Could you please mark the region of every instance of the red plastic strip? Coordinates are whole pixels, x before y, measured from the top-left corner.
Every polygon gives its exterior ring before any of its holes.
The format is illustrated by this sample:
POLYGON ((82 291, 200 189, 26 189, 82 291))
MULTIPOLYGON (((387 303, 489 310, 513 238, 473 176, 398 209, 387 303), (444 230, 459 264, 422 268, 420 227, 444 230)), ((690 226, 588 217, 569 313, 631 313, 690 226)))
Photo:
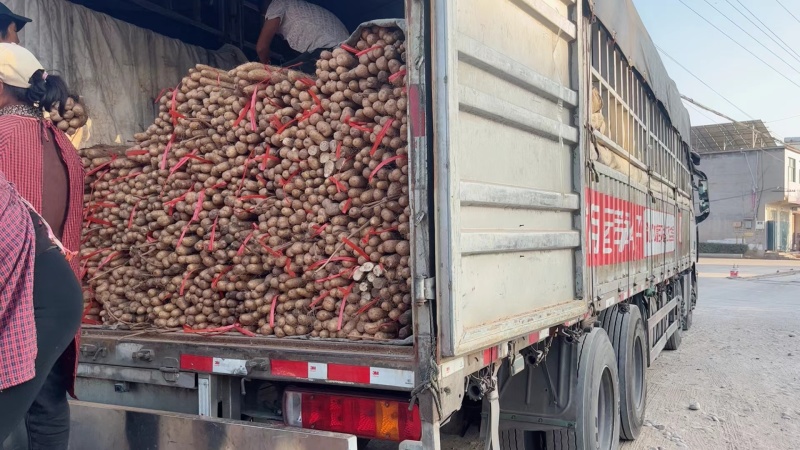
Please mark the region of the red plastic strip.
POLYGON ((126 157, 144 156, 145 155, 149 154, 149 150, 130 150, 126 152, 126 157))
POLYGON ((400 78, 406 75, 407 71, 408 70, 404 69, 393 74, 388 78, 389 82, 393 82, 399 78, 400 78))
POLYGON ((94 223, 110 227, 114 225, 111 222, 97 218, 93 216, 91 216, 86 218, 86 221, 90 223, 94 223))
POLYGON ((247 245, 252 238, 256 230, 252 230, 246 237, 237 252, 237 256, 241 256, 243 255, 247 245))
POLYGON ((383 47, 379 46, 381 45, 376 45, 356 53, 356 56, 360 57, 361 56, 366 54, 372 51, 383 47))
POLYGON ((211 285, 212 289, 216 290, 217 286, 219 280, 233 268, 231 267, 225 267, 212 281, 211 285))
POLYGON ((108 166, 117 159, 117 154, 113 155, 112 156, 111 160, 98 166, 92 170, 88 172, 85 176, 88 177, 93 175, 108 166))
POLYGON ((134 205, 131 212, 127 226, 128 230, 129 229, 132 227, 134 218, 136 213, 136 204, 134 204, 134 205))
POLYGON ((377 150, 386 134, 391 126, 394 120, 389 118, 384 125, 377 136, 373 146, 370 152, 370 156, 373 156, 377 150))
POLYGON ((337 189, 337 193, 341 193, 347 189, 341 183, 339 180, 337 180, 335 176, 332 176, 328 179, 335 185, 337 189))
POLYGON ((218 215, 214 220, 211 230, 210 234, 210 238, 208 248, 209 253, 214 251, 215 235, 219 217, 218 215))
POLYGON ((182 280, 179 292, 179 295, 183 296, 184 295, 185 285, 189 277, 193 273, 197 270, 196 269, 194 270, 188 271, 182 280))
POLYGON ((286 258, 286 263, 284 268, 285 272, 291 277, 296 279, 297 275, 292 269, 291 266, 291 258, 287 257, 286 258))
POLYGON ((366 304, 355 313, 355 317, 359 316, 369 310, 372 306, 376 305, 379 300, 380 299, 376 298, 366 304))
POLYGON ((352 242, 352 241, 345 237, 342 237, 342 239, 343 243, 355 251, 355 252, 369 261, 370 259, 369 255, 362 249, 356 244, 352 242))
POLYGON ((329 225, 329 223, 326 223, 318 227, 312 226, 312 228, 314 232, 312 236, 313 237, 319 236, 329 225))
POLYGON ((270 315, 269 320, 270 327, 274 328, 274 324, 275 314, 277 303, 279 296, 275 295, 272 300, 270 311, 270 315))
POLYGON ((343 319, 345 306, 347 302, 347 298, 351 293, 354 286, 353 282, 349 287, 344 290, 342 297, 340 308, 338 321, 337 326, 337 331, 341 331, 343 323, 343 319))
POLYGON ((397 155, 396 156, 383 160, 374 170, 370 173, 368 181, 371 182, 374 177, 378 172, 382 168, 391 163, 400 159, 406 158, 406 155, 397 155))
POLYGON ((108 255, 105 259, 101 261, 97 268, 98 271, 107 264, 109 263, 118 257, 121 256, 121 252, 117 251, 115 251, 108 255))
POLYGON ((360 51, 359 50, 351 46, 346 44, 342 44, 341 47, 343 49, 354 54, 356 54, 360 51))
POLYGON ((173 132, 165 148, 165 150, 163 154, 161 163, 160 167, 161 171, 166 169, 168 155, 171 148, 175 141, 175 135, 173 132))
POLYGON ((329 293, 329 291, 325 290, 320 293, 320 295, 315 298, 309 306, 309 308, 312 308, 325 298, 329 293))
POLYGON ((349 198, 343 203, 342 212, 345 214, 347 214, 352 204, 352 200, 353 199, 349 198))
POLYGON ((250 105, 249 103, 245 105, 245 106, 240 113, 240 114, 237 119, 233 124, 233 128, 237 128, 241 122, 246 117, 248 112, 250 109, 250 105))

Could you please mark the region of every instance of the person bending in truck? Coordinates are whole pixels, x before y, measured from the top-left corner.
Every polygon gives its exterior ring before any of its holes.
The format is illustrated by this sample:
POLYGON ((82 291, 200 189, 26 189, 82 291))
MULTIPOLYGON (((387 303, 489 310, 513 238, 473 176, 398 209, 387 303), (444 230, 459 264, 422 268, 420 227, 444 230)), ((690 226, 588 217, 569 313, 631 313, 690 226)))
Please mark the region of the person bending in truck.
POLYGON ((314 73, 317 59, 323 51, 332 49, 342 43, 350 36, 343 23, 331 12, 319 6, 303 0, 272 0, 267 2, 267 7, 264 24, 257 42, 257 51, 260 61, 265 64, 270 64, 271 52, 270 48, 275 35, 281 35, 292 49, 300 53, 297 57, 285 63, 283 67, 291 67, 305 73, 314 73))
POLYGON ((0 43, 9 43, 18 44, 20 43, 18 33, 26 24, 31 22, 31 19, 15 14, 4 4, 0 2, 0 43))
MULTIPOLYGON (((16 298, 11 306, 0 305, 0 394, 0 443, 7 427, 17 426, 24 420, 28 430, 29 449, 66 450, 69 437, 69 410, 67 391, 74 396, 73 388, 77 357, 77 336, 82 314, 82 294, 77 275, 83 210, 84 175, 81 160, 67 136, 43 118, 43 113, 56 105, 64 105, 68 95, 67 86, 60 77, 48 74, 32 53, 18 45, 0 42, 0 171, 39 216, 51 226, 50 240, 59 244, 49 246, 44 239, 37 240, 33 282, 33 299, 16 298), (64 247, 70 262, 57 250, 64 247)), ((0 289, 8 290, 4 268, 0 264, 0 289)), ((19 271, 23 268, 11 265, 11 271, 19 271)))

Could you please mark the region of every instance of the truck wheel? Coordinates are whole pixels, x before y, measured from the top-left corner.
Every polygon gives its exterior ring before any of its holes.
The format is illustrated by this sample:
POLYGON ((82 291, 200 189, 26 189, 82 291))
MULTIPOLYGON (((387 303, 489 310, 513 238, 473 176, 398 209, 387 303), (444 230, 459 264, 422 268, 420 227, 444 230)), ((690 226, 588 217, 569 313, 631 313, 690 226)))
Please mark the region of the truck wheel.
POLYGON ((647 343, 643 320, 637 305, 629 305, 626 311, 617 306, 604 311, 600 317, 601 324, 609 335, 616 354, 618 365, 620 395, 621 439, 634 440, 640 434, 644 421, 647 392, 646 376, 647 360, 647 343))
POLYGON ((580 345, 577 388, 575 395, 578 414, 575 431, 574 450, 610 450, 618 448, 620 432, 619 397, 620 399, 617 364, 614 349, 604 329, 595 328, 589 333, 584 335, 580 345))
POLYGON ((688 331, 691 327, 693 318, 693 312, 692 305, 690 304, 688 305, 687 306, 687 313, 683 324, 682 327, 684 331, 688 331))
POLYGON ((515 429, 508 430, 500 430, 500 442, 501 450, 550 450, 546 448, 542 439, 542 433, 540 432, 527 431, 515 429))

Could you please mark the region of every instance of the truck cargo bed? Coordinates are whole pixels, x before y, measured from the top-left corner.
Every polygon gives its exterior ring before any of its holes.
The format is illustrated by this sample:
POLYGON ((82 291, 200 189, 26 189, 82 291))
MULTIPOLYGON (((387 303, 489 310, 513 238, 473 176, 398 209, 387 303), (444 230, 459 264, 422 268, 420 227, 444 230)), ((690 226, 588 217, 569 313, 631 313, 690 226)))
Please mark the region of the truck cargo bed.
MULTIPOLYGON (((284 380, 300 380, 313 382, 382 387, 390 389, 409 390, 414 387, 415 350, 411 345, 302 339, 255 338, 230 334, 210 336, 158 330, 137 331, 104 329, 98 326, 85 326, 82 333, 80 360, 87 375, 102 376, 91 366, 100 365, 106 368, 158 370, 164 374, 164 382, 169 383, 169 378, 180 379, 180 374, 203 373, 237 375, 255 379, 284 380)), ((111 373, 105 373, 106 377, 113 378, 111 373)))

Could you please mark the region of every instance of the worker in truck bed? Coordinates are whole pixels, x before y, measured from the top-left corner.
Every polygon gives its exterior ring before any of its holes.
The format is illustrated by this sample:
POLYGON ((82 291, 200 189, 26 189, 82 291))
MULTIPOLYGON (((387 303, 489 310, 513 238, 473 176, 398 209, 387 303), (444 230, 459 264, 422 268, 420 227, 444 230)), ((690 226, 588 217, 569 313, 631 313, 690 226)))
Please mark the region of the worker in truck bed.
MULTIPOLYGON (((48 74, 32 53, 18 45, 0 42, 0 171, 26 201, 52 228, 52 240, 63 244, 70 256, 69 262, 49 245, 37 245, 33 292, 33 310, 27 312, 0 308, 0 314, 12 314, 15 320, 15 326, 0 325, 0 331, 13 345, 0 347, 0 390, 0 431, 18 425, 24 417, 28 432, 29 449, 67 449, 69 434, 69 408, 66 392, 74 395, 73 388, 77 357, 77 335, 82 313, 82 293, 77 279, 82 220, 84 176, 80 158, 65 134, 43 119, 43 112, 57 104, 64 105, 67 97, 67 87, 60 77, 48 74), (37 351, 26 351, 32 344, 37 351)), ((0 432, 0 442, 6 437, 0 432)))
POLYGON ((26 24, 32 21, 31 19, 15 14, 6 6, 0 2, 0 42, 19 44, 19 39, 18 34, 26 24))
POLYGON ((316 66, 316 62, 322 51, 331 49, 339 45, 349 37, 349 33, 343 23, 331 12, 321 7, 302 0, 272 0, 267 2, 265 22, 257 42, 257 51, 260 61, 265 64, 270 64, 270 47, 275 35, 279 35, 286 39, 289 46, 301 55, 285 63, 285 67, 297 66, 294 69, 307 73, 314 73, 316 66))

